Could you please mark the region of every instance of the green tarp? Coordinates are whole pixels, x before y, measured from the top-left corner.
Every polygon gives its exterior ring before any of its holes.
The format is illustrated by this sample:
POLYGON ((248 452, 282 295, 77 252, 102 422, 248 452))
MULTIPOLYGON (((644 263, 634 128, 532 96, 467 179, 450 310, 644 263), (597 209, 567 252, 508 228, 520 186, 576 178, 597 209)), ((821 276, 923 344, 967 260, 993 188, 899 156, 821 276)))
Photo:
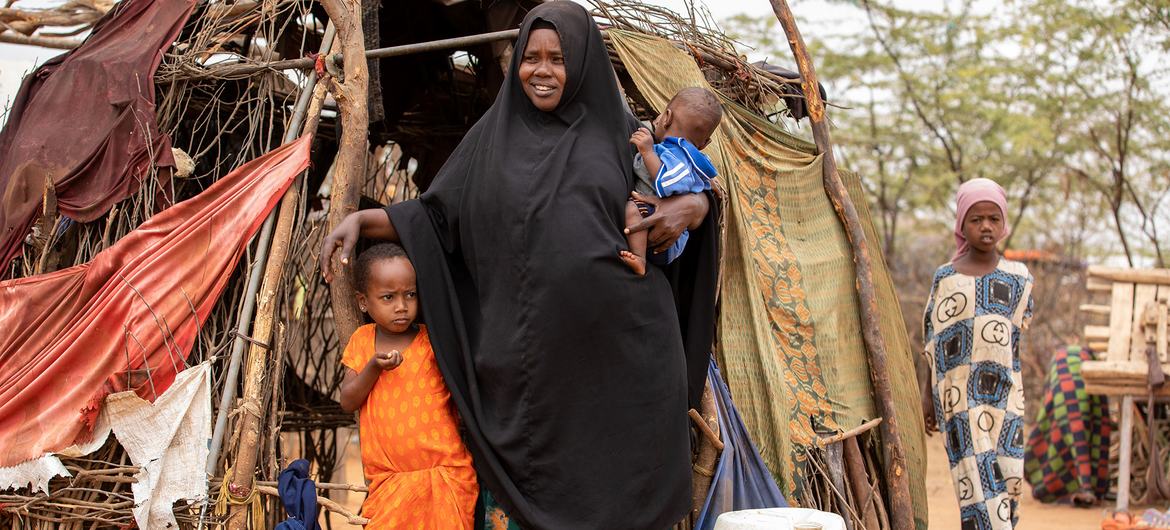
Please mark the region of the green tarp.
MULTIPOLYGON (((823 188, 821 159, 811 145, 725 98, 723 122, 705 151, 716 165, 726 201, 717 360, 750 433, 789 500, 800 500, 807 467, 806 447, 812 446, 815 428, 845 431, 877 416, 860 325, 852 257, 846 234, 823 188)), ((903 374, 909 379, 894 382, 894 396, 905 448, 917 527, 926 528, 925 459, 923 423, 911 349, 899 306, 885 263, 875 254, 874 263, 882 332, 888 351, 891 374, 903 374)), ((710 88, 693 58, 664 39, 611 29, 607 32, 625 67, 649 104, 660 112, 678 89, 695 86, 710 88)), ((857 175, 841 173, 872 243, 878 241, 857 175)))

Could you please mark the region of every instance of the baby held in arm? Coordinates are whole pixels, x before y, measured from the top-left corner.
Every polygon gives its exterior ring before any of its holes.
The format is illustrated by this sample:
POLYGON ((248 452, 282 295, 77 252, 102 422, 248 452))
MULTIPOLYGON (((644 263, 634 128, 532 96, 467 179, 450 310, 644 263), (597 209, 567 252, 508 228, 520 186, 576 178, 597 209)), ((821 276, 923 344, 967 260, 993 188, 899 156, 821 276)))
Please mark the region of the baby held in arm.
MULTIPOLYGON (((674 195, 703 192, 711 189, 710 181, 717 173, 709 158, 701 152, 708 144, 722 117, 722 110, 718 99, 710 90, 693 87, 680 90, 670 101, 665 111, 653 121, 654 132, 642 127, 631 136, 630 141, 638 150, 634 163, 636 179, 634 197, 626 205, 626 225, 630 226, 653 213, 653 203, 658 199, 674 195)), ((681 255, 688 239, 688 233, 683 232, 676 242, 663 252, 647 257, 647 235, 645 231, 627 233, 628 249, 619 252, 620 259, 641 277, 645 275, 648 260, 660 265, 668 264, 681 255)))

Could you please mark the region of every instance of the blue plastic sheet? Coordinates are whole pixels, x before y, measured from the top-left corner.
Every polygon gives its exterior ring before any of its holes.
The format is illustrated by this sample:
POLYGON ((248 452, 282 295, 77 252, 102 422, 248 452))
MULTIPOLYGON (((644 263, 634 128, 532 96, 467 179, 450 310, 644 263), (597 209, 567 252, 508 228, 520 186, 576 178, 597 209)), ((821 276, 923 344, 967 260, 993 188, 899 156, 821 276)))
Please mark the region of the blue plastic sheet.
POLYGON ((718 461, 705 503, 696 521, 695 528, 699 530, 712 530, 720 514, 731 511, 765 508, 788 507, 787 503, 753 443, 732 401, 730 393, 713 359, 708 369, 708 380, 712 386, 724 449, 718 461))

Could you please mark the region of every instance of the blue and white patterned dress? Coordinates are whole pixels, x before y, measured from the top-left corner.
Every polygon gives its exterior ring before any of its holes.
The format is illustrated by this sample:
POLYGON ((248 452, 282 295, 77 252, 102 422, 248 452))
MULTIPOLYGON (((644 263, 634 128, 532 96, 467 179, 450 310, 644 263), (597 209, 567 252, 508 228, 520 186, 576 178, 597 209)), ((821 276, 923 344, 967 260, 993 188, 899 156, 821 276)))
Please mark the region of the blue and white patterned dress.
POLYGON ((1024 400, 1019 352, 1020 334, 1031 318, 1033 278, 1024 264, 1002 259, 994 272, 978 277, 957 273, 949 262, 936 271, 924 319, 924 340, 931 365, 933 397, 937 422, 944 438, 956 494, 959 500, 962 530, 1011 530, 1018 519, 1018 500, 1023 488, 1024 426, 1024 400))

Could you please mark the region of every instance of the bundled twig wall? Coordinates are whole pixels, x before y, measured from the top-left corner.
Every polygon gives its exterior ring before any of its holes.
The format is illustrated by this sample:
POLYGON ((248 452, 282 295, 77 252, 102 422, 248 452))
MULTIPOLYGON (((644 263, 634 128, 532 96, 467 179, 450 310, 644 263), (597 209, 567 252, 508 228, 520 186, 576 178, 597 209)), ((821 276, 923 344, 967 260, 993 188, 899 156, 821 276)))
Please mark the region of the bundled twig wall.
MULTIPOLYGON (((331 294, 315 267, 321 236, 364 198, 385 204, 416 197, 437 164, 424 171, 414 146, 461 136, 491 99, 478 70, 451 61, 435 92, 452 101, 448 111, 458 118, 434 124, 434 116, 412 110, 400 117, 395 133, 402 143, 368 143, 360 3, 353 0, 273 0, 200 5, 166 55, 155 79, 159 128, 194 162, 191 174, 168 180, 164 189, 152 173, 137 192, 94 223, 78 224, 55 215, 31 238, 13 276, 28 276, 87 262, 165 207, 160 196, 180 201, 195 195, 234 168, 277 147, 286 136, 296 100, 306 82, 308 70, 274 68, 283 60, 318 65, 309 53, 318 51, 331 14, 345 53, 340 78, 329 80, 332 97, 309 114, 325 113, 315 134, 313 166, 281 211, 289 211, 280 231, 286 257, 270 275, 278 280, 265 287, 268 328, 252 353, 258 386, 245 393, 243 381, 226 382, 227 362, 244 303, 249 271, 261 250, 252 245, 201 331, 188 363, 212 359, 213 403, 218 404, 230 386, 232 394, 250 396, 249 413, 229 415, 224 451, 212 465, 212 500, 229 468, 234 475, 227 481, 263 489, 292 458, 308 457, 322 483, 331 480, 339 448, 349 441, 338 437, 338 429, 355 425, 353 414, 342 412, 336 401, 342 376, 339 351, 352 329, 362 322, 348 289, 338 288, 331 294), (250 67, 246 75, 220 75, 228 63, 250 67), (255 433, 255 439, 240 443, 242 432, 255 433)), ((713 87, 761 115, 774 111, 781 84, 792 83, 748 64, 703 12, 691 11, 686 17, 623 0, 593 4, 594 14, 602 25, 664 36, 695 57, 713 87)), ((0 502, 29 528, 38 524, 123 525, 132 520, 127 502, 134 472, 120 447, 112 441, 95 456, 67 461, 79 478, 54 480, 51 495, 29 493, 0 497, 0 502), (65 506, 72 507, 73 519, 60 520, 65 506)), ((176 510, 182 525, 218 526, 226 523, 205 503, 176 510)), ((271 523, 280 511, 270 495, 260 495, 271 523)), ((51 24, 44 18, 33 34, 48 38, 51 24)), ((78 13, 102 0, 69 3, 78 13)), ((637 89, 627 90, 637 104, 637 89)), ((611 55, 620 74, 620 60, 611 55)))

